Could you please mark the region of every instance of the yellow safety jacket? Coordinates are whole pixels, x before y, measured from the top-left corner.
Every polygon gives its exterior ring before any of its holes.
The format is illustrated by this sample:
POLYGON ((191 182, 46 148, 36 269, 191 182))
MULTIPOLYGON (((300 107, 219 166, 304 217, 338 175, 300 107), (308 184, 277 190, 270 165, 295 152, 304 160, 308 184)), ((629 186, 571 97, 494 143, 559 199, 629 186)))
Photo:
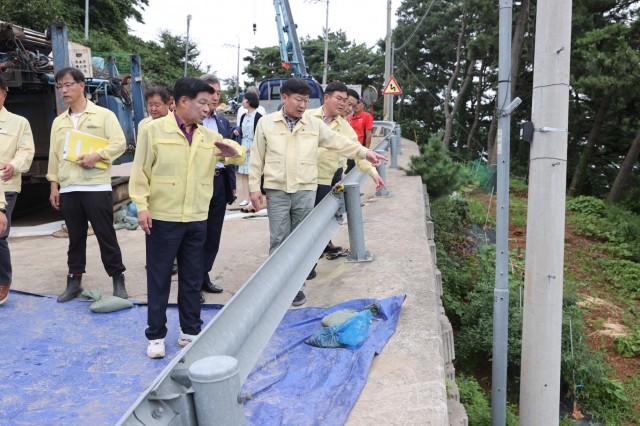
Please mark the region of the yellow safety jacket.
POLYGON ((9 192, 21 192, 22 173, 27 172, 31 165, 35 151, 32 131, 29 123, 27 119, 21 116, 11 113, 4 106, 0 110, 0 164, 12 164, 14 168, 14 174, 9 180, 3 183, 3 190, 9 192))
POLYGON ((251 157, 249 167, 249 188, 251 192, 260 191, 260 183, 261 177, 264 173, 264 188, 280 190, 291 193, 303 190, 316 190, 318 179, 318 148, 323 147, 336 152, 348 158, 356 158, 365 159, 368 149, 344 136, 331 131, 325 123, 308 114, 303 115, 297 123, 292 133, 281 111, 277 111, 262 118, 258 123, 251 152, 251 157))
POLYGON ((77 130, 89 134, 108 139, 109 142, 106 147, 96 151, 109 166, 104 170, 97 167, 89 169, 82 168, 79 164, 63 159, 63 151, 67 134, 71 130, 75 129, 68 109, 53 120, 51 132, 47 179, 51 182, 58 182, 62 188, 72 185, 86 185, 111 184, 111 163, 125 152, 126 144, 125 135, 114 112, 88 101, 85 111, 79 118, 77 130))
POLYGON ((173 113, 155 120, 141 128, 129 182, 129 194, 139 211, 149 210, 152 219, 174 222, 193 222, 207 219, 209 206, 213 193, 213 182, 216 162, 221 161, 226 164, 242 165, 246 158, 246 150, 234 141, 225 138, 224 142, 232 145, 239 151, 237 156, 224 158, 215 156, 220 151, 213 143, 223 140, 222 136, 216 132, 199 125, 194 131, 191 146, 182 132, 173 113))

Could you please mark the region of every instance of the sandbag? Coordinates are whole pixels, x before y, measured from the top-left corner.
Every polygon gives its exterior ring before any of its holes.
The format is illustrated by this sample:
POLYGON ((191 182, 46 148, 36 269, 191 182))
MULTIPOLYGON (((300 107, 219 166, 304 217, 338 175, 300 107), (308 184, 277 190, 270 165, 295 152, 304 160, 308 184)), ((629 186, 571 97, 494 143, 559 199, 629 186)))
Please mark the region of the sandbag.
MULTIPOLYGON (((343 309, 334 312, 326 316, 322 319, 321 324, 325 327, 330 327, 339 326, 359 312, 361 312, 360 310, 352 309, 343 309)), ((361 310, 368 310, 372 313, 373 317, 377 316, 378 312, 380 308, 379 304, 374 303, 366 306, 361 310)))
POLYGON ((94 300, 90 307, 90 311, 97 313, 109 313, 131 308, 135 305, 131 301, 114 296, 102 296, 98 290, 84 290, 80 296, 84 298, 94 300))

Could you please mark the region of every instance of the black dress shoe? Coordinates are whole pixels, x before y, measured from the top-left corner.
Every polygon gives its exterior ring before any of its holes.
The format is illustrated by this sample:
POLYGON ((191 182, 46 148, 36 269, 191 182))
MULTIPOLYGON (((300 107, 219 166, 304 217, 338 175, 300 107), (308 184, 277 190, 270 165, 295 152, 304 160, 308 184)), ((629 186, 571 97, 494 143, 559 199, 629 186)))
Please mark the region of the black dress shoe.
POLYGON ((208 292, 209 293, 222 293, 224 289, 216 285, 209 281, 202 284, 202 291, 208 292))

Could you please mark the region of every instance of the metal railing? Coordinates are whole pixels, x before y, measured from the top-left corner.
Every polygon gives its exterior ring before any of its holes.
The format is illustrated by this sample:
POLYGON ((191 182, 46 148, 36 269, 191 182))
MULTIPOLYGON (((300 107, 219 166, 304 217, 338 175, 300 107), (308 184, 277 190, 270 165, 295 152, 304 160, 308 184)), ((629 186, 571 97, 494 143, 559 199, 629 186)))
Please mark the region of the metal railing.
MULTIPOLYGON (((287 311, 327 244, 343 221, 343 214, 348 214, 348 221, 351 257, 347 261, 357 262, 373 260, 372 254, 364 248, 364 236, 360 197, 360 186, 369 177, 355 168, 331 193, 324 198, 291 234, 269 257, 202 331, 193 342, 177 355, 122 417, 117 425, 233 425, 246 424, 242 404, 251 396, 241 394, 240 388, 287 311)), ((395 146, 390 140, 397 134, 392 130, 375 149, 384 151, 395 146)))

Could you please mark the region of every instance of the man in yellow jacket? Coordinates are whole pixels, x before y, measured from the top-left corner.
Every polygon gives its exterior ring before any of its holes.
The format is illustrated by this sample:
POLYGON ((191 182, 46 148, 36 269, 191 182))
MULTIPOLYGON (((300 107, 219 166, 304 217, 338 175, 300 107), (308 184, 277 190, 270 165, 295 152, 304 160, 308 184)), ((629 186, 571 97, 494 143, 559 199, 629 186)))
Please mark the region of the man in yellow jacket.
POLYGON ((209 112, 209 103, 214 89, 199 78, 184 77, 178 80, 174 89, 176 110, 165 117, 153 121, 142 128, 138 140, 129 186, 130 196, 137 206, 139 223, 146 236, 147 290, 148 294, 148 326, 145 332, 148 341, 147 354, 148 358, 162 358, 166 354, 164 340, 167 334, 166 315, 171 283, 171 270, 173 259, 178 258, 178 305, 181 330, 177 344, 184 346, 193 341, 200 331, 202 323, 200 316, 200 294, 203 272, 203 250, 207 232, 207 220, 209 204, 212 197, 215 167, 218 157, 225 157, 226 164, 242 164, 246 157, 245 150, 232 140, 223 140, 221 135, 200 125, 209 112))
POLYGON ((6 301, 12 280, 12 270, 9 246, 7 240, 10 231, 11 219, 17 196, 21 189, 22 173, 28 171, 31 165, 35 150, 32 131, 27 119, 8 111, 4 106, 8 91, 7 82, 0 76, 0 177, 3 182, 3 195, 5 199, 5 206, 0 209, 4 211, 2 216, 8 221, 5 229, 0 235, 0 305, 6 301))
MULTIPOLYGON (((385 157, 374 152, 329 129, 322 121, 305 114, 312 89, 303 79, 291 78, 281 86, 281 94, 283 102, 282 110, 267 115, 260 120, 256 129, 249 167, 249 185, 252 204, 258 210, 264 203, 264 196, 260 190, 261 176, 264 175, 264 187, 266 194, 270 232, 270 254, 276 249, 313 209, 316 194, 318 170, 317 163, 317 151, 319 147, 324 147, 348 158, 368 159, 375 166, 385 157)), ((293 302, 295 307, 305 302, 304 292, 300 291, 293 302)))
POLYGON ((61 212, 66 224, 69 236, 69 246, 67 262, 69 269, 66 290, 58 297, 57 302, 67 302, 78 296, 82 291, 81 280, 86 264, 86 243, 89 220, 98 240, 103 265, 107 273, 113 279, 113 296, 127 298, 124 276, 125 267, 113 224, 113 204, 111 180, 111 163, 125 151, 125 136, 116 116, 112 111, 89 102, 85 96, 85 83, 84 74, 76 68, 68 67, 58 71, 55 76, 56 86, 68 108, 52 121, 47 178, 50 182, 50 202, 53 208, 61 212), (78 156, 76 161, 65 160, 63 152, 69 131, 75 130, 105 139, 109 142, 95 152, 78 156), (99 161, 107 167, 96 167, 99 161))
MULTIPOLYGON (((341 82, 331 82, 325 87, 322 107, 307 111, 309 115, 323 121, 333 131, 359 143, 357 135, 351 126, 343 116, 344 111, 347 107, 347 86, 341 82)), ((345 157, 325 148, 318 148, 318 186, 314 206, 320 202, 342 178, 347 166, 345 157)), ((376 185, 376 190, 386 186, 373 166, 366 160, 358 160, 357 165, 359 170, 370 176, 376 185)), ((324 252, 337 252, 342 250, 341 246, 336 246, 330 241, 324 252)), ((310 275, 310 279, 315 277, 315 266, 310 275)))

